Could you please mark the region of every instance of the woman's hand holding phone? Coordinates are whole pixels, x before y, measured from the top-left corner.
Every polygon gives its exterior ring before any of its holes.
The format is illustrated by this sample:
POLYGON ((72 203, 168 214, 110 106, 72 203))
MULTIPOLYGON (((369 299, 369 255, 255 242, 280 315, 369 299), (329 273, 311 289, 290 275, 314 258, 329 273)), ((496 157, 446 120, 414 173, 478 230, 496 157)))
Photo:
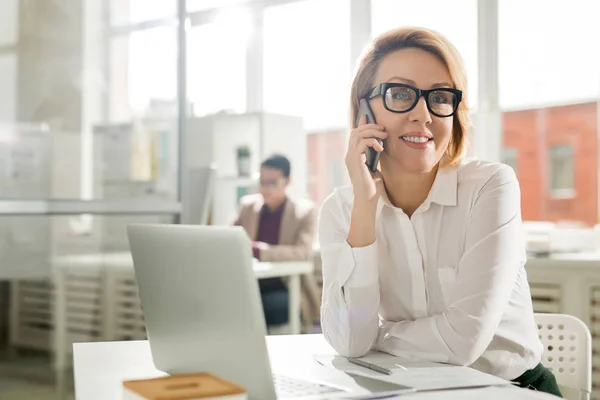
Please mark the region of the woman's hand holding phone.
POLYGON ((381 175, 379 171, 371 172, 366 164, 366 157, 365 152, 368 148, 372 148, 378 152, 383 151, 383 146, 379 143, 377 139, 386 140, 387 134, 381 125, 373 124, 367 124, 366 116, 362 115, 356 128, 351 131, 347 153, 345 159, 345 163, 349 173, 354 192, 355 201, 375 204, 384 189, 381 175))
POLYGON ((365 151, 370 148, 378 152, 384 151, 378 139, 385 140, 387 135, 382 126, 375 124, 367 124, 367 117, 363 114, 360 118, 358 125, 351 133, 345 161, 350 177, 354 193, 354 200, 347 241, 351 247, 365 247, 375 242, 375 219, 377 202, 384 189, 383 180, 379 171, 372 172, 367 165, 365 151))

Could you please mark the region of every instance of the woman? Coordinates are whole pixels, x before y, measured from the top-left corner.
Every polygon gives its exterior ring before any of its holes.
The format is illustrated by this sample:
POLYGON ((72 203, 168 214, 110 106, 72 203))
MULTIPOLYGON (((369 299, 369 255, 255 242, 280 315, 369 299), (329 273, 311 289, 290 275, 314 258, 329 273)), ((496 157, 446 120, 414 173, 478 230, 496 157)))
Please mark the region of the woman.
POLYGON ((448 41, 436 32, 423 29, 403 28, 384 34, 375 40, 360 63, 351 89, 351 121, 356 121, 360 99, 367 99, 377 123, 367 124, 364 115, 351 133, 345 162, 353 185, 335 190, 322 206, 319 229, 323 266, 322 328, 327 341, 342 355, 356 357, 375 349, 401 356, 414 356, 428 360, 469 366, 530 387, 560 395, 554 376, 540 362, 543 349, 534 320, 530 292, 524 267, 526 260, 522 230, 519 185, 513 170, 502 164, 460 160, 467 143, 468 111, 466 104, 466 79, 459 55, 448 41), (372 174, 365 163, 368 147, 380 153, 379 170, 372 174))

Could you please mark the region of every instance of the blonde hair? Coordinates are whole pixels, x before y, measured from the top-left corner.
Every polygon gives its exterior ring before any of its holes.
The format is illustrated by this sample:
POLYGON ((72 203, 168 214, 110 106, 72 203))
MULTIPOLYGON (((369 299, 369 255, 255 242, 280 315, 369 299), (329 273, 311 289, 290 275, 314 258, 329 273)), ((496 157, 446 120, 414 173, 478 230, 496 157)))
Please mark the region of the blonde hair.
POLYGON ((444 63, 448 70, 453 84, 456 89, 463 90, 462 100, 456 112, 453 116, 453 124, 452 139, 447 151, 450 159, 449 164, 454 165, 459 163, 467 146, 467 130, 470 123, 466 98, 467 97, 466 88, 467 84, 465 72, 460 55, 452 44, 442 35, 429 29, 409 27, 403 27, 383 34, 376 38, 366 50, 360 62, 351 86, 350 119, 350 125, 355 128, 360 99, 367 95, 374 85, 373 81, 382 60, 390 53, 407 48, 416 48, 424 50, 436 56, 444 63))

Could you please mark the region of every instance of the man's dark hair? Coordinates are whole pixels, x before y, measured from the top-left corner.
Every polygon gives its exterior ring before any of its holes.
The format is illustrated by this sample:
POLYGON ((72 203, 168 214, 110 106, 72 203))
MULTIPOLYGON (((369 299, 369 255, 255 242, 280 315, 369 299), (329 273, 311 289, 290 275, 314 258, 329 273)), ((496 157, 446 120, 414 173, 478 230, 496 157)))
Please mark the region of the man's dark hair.
POLYGON ((274 154, 269 157, 262 162, 261 167, 262 168, 264 167, 273 169, 280 170, 285 178, 290 178, 291 166, 290 162, 288 158, 282 155, 274 154))

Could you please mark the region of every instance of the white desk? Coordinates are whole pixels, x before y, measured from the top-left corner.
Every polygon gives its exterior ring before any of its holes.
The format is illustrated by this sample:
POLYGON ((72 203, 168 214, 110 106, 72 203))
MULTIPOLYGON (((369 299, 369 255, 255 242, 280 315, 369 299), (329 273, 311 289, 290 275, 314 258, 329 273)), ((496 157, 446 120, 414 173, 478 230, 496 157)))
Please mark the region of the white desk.
MULTIPOLYGON (((122 395, 122 380, 141 379, 166 375, 154 368, 149 346, 147 341, 131 341, 129 342, 103 342, 74 344, 74 367, 76 400, 120 400, 122 395)), ((343 372, 320 366, 313 358, 313 354, 335 354, 334 350, 326 343, 322 335, 290 335, 286 336, 267 336, 267 343, 273 372, 287 374, 308 379, 317 379, 335 382, 336 378, 340 379, 343 372)), ((553 396, 512 386, 417 393, 403 396, 409 399, 424 400, 470 399, 474 400, 537 399, 557 399, 553 396)))
MULTIPOLYGON (((64 256, 54 259, 52 263, 55 287, 54 322, 54 334, 55 362, 58 392, 64 393, 64 372, 67 365, 67 356, 69 343, 67 343, 67 290, 64 278, 68 272, 80 272, 84 270, 103 270, 109 273, 117 271, 131 272, 133 277, 133 262, 130 252, 106 253, 64 256)), ((306 261, 296 262, 255 262, 253 266, 257 279, 280 277, 290 277, 288 282, 290 330, 292 334, 299 334, 301 330, 301 298, 300 275, 313 273, 313 263, 306 261)), ((104 304, 103 313, 103 325, 110 325, 110 320, 114 313, 114 303, 111 307, 111 299, 103 299, 104 304)), ((110 336, 102 340, 111 340, 110 336)), ((106 293, 111 292, 107 288, 106 293)))

